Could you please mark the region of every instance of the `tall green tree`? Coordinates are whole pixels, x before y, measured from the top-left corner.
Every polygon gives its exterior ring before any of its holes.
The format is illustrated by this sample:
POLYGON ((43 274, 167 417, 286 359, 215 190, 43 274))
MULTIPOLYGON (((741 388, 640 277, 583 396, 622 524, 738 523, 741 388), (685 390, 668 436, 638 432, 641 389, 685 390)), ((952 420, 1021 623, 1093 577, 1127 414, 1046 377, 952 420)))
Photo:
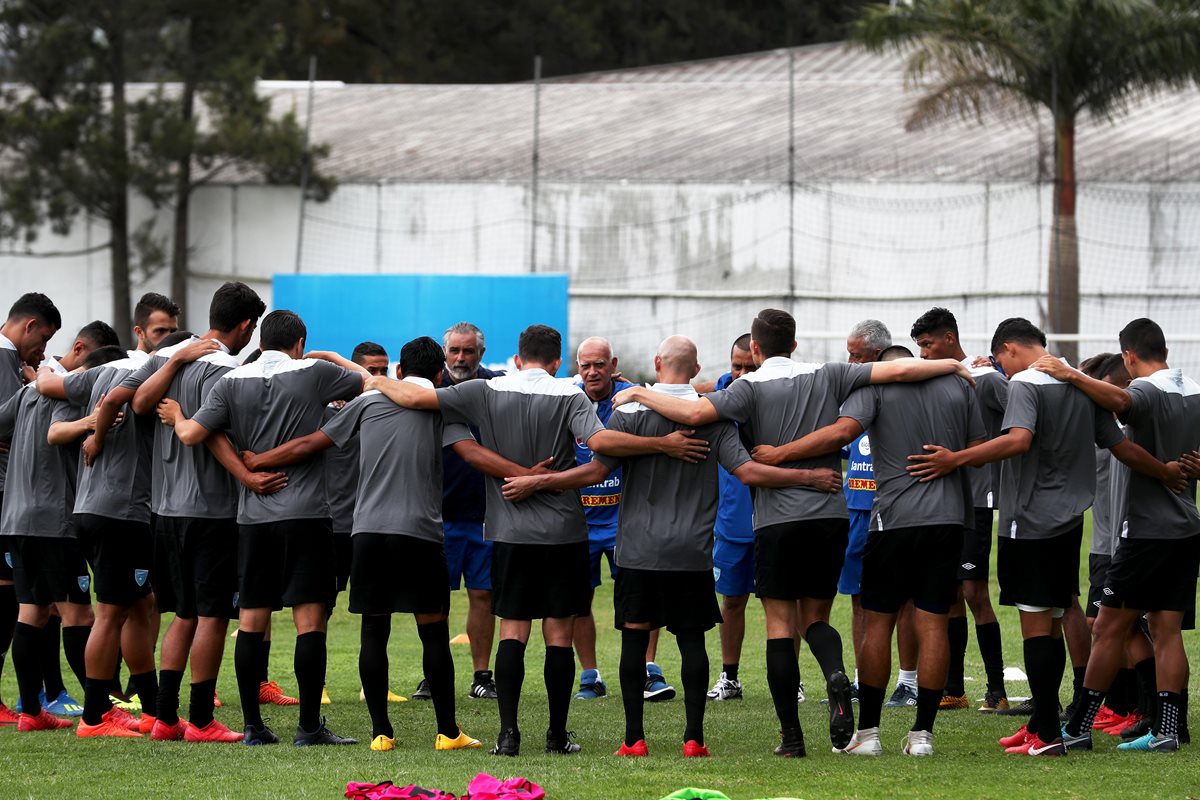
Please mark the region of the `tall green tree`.
MULTIPOLYGON (((915 0, 870 8, 852 30, 853 40, 873 52, 893 48, 908 55, 908 79, 923 92, 906 124, 912 130, 948 116, 981 117, 986 113, 1020 108, 1049 111, 1053 117, 1055 173, 1047 316, 1052 332, 1079 333, 1079 263, 1076 218, 1076 127, 1081 115, 1110 120, 1129 111, 1135 102, 1155 93, 1188 85, 1200 79, 1200 3, 1175 0, 915 0)), ((1074 362, 1079 348, 1073 342, 1064 344, 1060 351, 1074 362)))

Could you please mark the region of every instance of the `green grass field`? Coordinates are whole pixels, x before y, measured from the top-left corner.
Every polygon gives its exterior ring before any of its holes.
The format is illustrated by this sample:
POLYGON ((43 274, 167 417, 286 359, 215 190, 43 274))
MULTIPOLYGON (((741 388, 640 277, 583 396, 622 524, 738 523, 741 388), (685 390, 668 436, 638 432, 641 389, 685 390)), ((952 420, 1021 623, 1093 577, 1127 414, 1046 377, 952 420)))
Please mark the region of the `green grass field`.
MULTIPOLYGON (((1096 752, 1054 761, 1004 755, 994 740, 1015 730, 1023 720, 962 711, 940 713, 935 733, 936 757, 915 760, 900 755, 899 741, 912 722, 913 711, 884 709, 884 757, 857 760, 830 752, 820 671, 806 649, 800 659, 809 697, 800 709, 810 756, 797 760, 775 758, 771 752, 779 737, 765 679, 762 610, 751 604, 741 670, 748 697, 743 701, 709 705, 705 728, 713 759, 682 759, 683 700, 647 705, 646 725, 651 757, 619 760, 612 755, 623 733, 623 715, 615 681, 620 639, 611 627, 611 583, 597 592, 600 665, 614 695, 598 701, 573 702, 570 723, 584 749, 577 757, 552 757, 540 753, 546 720, 539 636, 530 641, 522 714, 525 752, 519 759, 497 759, 486 754, 499 729, 495 702, 460 699, 459 720, 464 729, 484 742, 485 750, 438 753, 433 751, 434 721, 430 704, 413 702, 392 706, 399 747, 389 754, 368 751, 369 717, 357 694, 358 621, 339 608, 331 624, 328 685, 334 704, 325 707, 331 729, 364 742, 353 748, 300 749, 287 744, 266 748, 150 742, 79 740, 71 732, 21 733, 0 728, 0 798, 51 797, 100 798, 182 797, 213 798, 340 798, 349 780, 413 782, 462 794, 476 772, 525 776, 544 786, 549 798, 658 798, 685 786, 719 789, 735 800, 771 797, 816 798, 1080 798, 1200 798, 1200 756, 1194 745, 1173 756, 1117 752, 1114 738, 1096 733, 1096 752)), ((411 618, 397 617, 391 641, 393 688, 405 695, 420 678, 419 644, 411 618)), ((278 613, 271 671, 285 689, 292 690, 290 619, 278 613)), ((230 639, 219 689, 225 706, 216 715, 233 728, 241 726, 230 639)), ((1002 609, 1006 665, 1021 666, 1021 650, 1014 610, 1002 609)), ((968 693, 972 699, 983 696, 982 668, 973 634, 967 652, 968 693)), ((271 727, 288 741, 296 726, 297 709, 268 707, 271 727)), ((678 651, 665 633, 658 658, 669 678, 678 678, 678 651)), ((466 646, 454 646, 460 698, 470 684, 469 654, 466 646)), ((838 601, 834 621, 849 644, 848 602, 838 601)), ((456 592, 451 631, 462 631, 466 599, 456 592)), ((16 688, 10 665, 0 686, 8 703, 15 703, 16 688)), ((717 630, 707 639, 714 673, 720 669, 717 630)), ((1200 649, 1195 631, 1185 638, 1193 663, 1200 649)), ((1020 683, 1008 685, 1010 695, 1026 695, 1029 687, 1020 683)), ((64 666, 69 690, 75 682, 64 666)))

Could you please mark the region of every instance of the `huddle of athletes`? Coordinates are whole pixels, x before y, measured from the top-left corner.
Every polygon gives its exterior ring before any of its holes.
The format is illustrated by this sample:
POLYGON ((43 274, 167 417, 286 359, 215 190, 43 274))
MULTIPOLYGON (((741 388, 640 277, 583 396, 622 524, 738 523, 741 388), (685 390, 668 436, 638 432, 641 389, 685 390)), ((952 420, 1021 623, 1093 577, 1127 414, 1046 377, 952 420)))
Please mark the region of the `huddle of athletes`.
POLYGON ((850 755, 878 755, 894 631, 900 641, 900 680, 887 705, 916 707, 902 753, 931 756, 937 711, 967 706, 963 667, 970 607, 988 680, 982 711, 1029 714, 1027 725, 1000 742, 1011 751, 1049 757, 1091 747, 1094 726, 1122 733, 1125 749, 1170 752, 1187 742, 1185 629, 1193 628, 1200 534, 1195 495, 1200 460, 1200 385, 1168 366, 1162 330, 1149 319, 1134 320, 1119 333, 1120 352, 1089 358, 1081 372, 1047 354, 1045 334, 1023 318, 1003 321, 979 367, 962 351, 953 314, 936 307, 913 324, 918 359, 872 319, 851 331, 848 363, 794 362, 795 320, 782 310, 764 309, 731 350, 731 370, 713 385, 693 384, 700 370, 695 343, 680 335, 664 339, 654 359, 654 385, 621 382, 609 343, 592 337, 578 347, 576 378, 559 380, 562 340, 554 329, 534 324, 521 333, 514 374, 483 369, 484 335, 469 322, 404 344, 394 380, 384 348, 364 341, 350 357, 306 350, 307 328, 294 312, 272 311, 243 283, 226 283, 212 298, 206 334, 176 332, 179 308, 163 295, 147 294, 134 310, 137 350, 125 351, 103 321, 85 325, 63 357, 43 359, 62 318, 48 297, 31 292, 16 301, 0 331, 0 553, 0 668, 10 645, 20 696, 16 712, 0 703, 0 721, 24 732, 67 728, 78 713, 77 735, 267 745, 280 741, 261 716, 262 703, 299 704, 295 745, 355 745, 325 725, 326 626, 338 594, 349 586, 349 611, 362 616, 359 669, 375 752, 395 749, 387 650, 393 613, 413 613, 422 647, 424 679, 414 697, 433 701, 437 751, 481 747, 457 724, 448 620, 451 590, 466 582, 473 679, 468 697, 498 700, 500 728, 492 754, 518 756, 525 650, 534 619, 542 622, 548 753, 580 752, 567 725, 570 700, 603 697, 591 603, 607 556, 622 647, 618 671, 626 728, 617 756, 646 756, 643 704, 676 696, 654 659, 663 626, 677 638, 685 711, 684 756, 709 756, 703 727, 706 702, 741 698, 738 670, 748 595, 757 594, 765 610, 767 681, 781 730, 777 756, 805 756, 797 649, 806 641, 825 677, 832 747, 850 755), (1010 708, 1005 696, 999 626, 986 587, 996 507, 1000 603, 1018 608, 1032 700, 1010 708), (298 702, 268 679, 272 611, 292 609, 298 702), (240 733, 214 719, 217 680, 230 619, 238 619, 234 665, 244 720, 240 733), (854 680, 848 677, 830 607, 839 592, 853 597, 854 680), (1077 602, 1084 511, 1094 519, 1087 620, 1077 602), (712 689, 704 633, 721 623, 722 670, 712 689), (76 707, 57 673, 60 645, 85 694, 76 707), (1058 696, 1068 654, 1075 671, 1075 699, 1061 717, 1058 696), (182 678, 191 664, 188 720, 179 715, 182 678), (140 717, 113 701, 130 693, 140 699, 140 717), (238 361, 257 328, 261 350, 238 361), (131 687, 120 692, 120 661, 130 669, 131 687), (176 615, 160 640, 159 616, 176 615), (487 668, 500 618, 494 671, 487 668))

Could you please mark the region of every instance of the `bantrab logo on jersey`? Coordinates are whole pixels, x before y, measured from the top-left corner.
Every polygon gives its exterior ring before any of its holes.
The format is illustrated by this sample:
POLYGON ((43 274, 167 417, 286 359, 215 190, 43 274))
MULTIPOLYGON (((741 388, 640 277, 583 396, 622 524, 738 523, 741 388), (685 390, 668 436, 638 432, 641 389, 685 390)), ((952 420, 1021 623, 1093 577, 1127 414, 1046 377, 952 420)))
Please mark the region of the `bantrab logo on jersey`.
POLYGON ((140 587, 144 586, 148 578, 148 569, 134 569, 134 578, 136 585, 140 587))

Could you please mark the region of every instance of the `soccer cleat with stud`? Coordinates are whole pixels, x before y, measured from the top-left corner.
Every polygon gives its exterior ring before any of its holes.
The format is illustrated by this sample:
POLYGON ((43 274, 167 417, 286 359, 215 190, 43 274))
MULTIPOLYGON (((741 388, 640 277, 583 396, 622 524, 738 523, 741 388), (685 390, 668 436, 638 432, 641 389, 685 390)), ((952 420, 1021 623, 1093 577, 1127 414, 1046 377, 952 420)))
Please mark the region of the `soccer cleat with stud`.
POLYGON ((575 695, 575 699, 580 700, 589 700, 602 698, 607 696, 607 688, 605 682, 600 678, 598 670, 594 669, 588 669, 581 672, 579 690, 575 695))
POLYGON ((244 741, 244 735, 230 729, 222 723, 214 719, 201 728, 191 724, 185 727, 184 734, 184 741, 191 743, 235 743, 244 741))
POLYGON ((119 695, 110 693, 110 699, 113 706, 132 715, 136 713, 140 714, 142 710, 142 705, 139 696, 135 693, 131 695, 119 695))
POLYGON ((939 710, 956 710, 968 708, 969 704, 965 694, 957 695, 944 694, 939 705, 939 710))
POLYGON ((1032 715, 1034 710, 1032 699, 1028 699, 1014 704, 1011 702, 1006 710, 998 710, 994 713, 1004 716, 1017 716, 1028 717, 1032 715))
POLYGON ((934 755, 932 732, 921 730, 910 730, 903 738, 901 744, 902 754, 910 756, 930 756, 934 755))
POLYGON ((138 732, 141 734, 150 734, 157 723, 157 719, 147 714, 142 714, 139 719, 139 725, 138 732))
POLYGON ((279 740, 278 736, 266 725, 258 726, 250 724, 245 726, 243 740, 243 745, 253 746, 277 744, 279 740))
POLYGON ((631 746, 623 742, 614 755, 624 757, 645 757, 649 755, 647 744, 644 739, 640 739, 631 746))
POLYGON ((117 706, 114 706, 103 714, 103 719, 125 726, 129 730, 139 732, 141 725, 140 720, 117 706))
MULTIPOLYGON (((63 689, 54 700, 47 701, 43 700, 44 707, 48 713, 58 716, 73 717, 81 717, 83 713, 83 706, 63 689)), ((140 702, 137 709, 140 711, 140 702)))
POLYGON ((1002 692, 989 692, 985 693, 985 698, 977 710, 981 713, 999 713, 1005 711, 1009 706, 1007 698, 1002 692))
POLYGON ((774 750, 775 756, 799 758, 807 756, 802 729, 800 727, 784 729, 780 731, 781 743, 774 750))
POLYGON ((652 661, 646 664, 646 680, 643 695, 643 699, 648 702, 660 702, 672 700, 676 695, 676 689, 665 680, 661 668, 652 661))
POLYGON ((396 746, 396 742, 395 738, 381 734, 373 738, 370 744, 370 750, 377 752, 385 752, 394 750, 396 746))
POLYGON ((0 726, 14 726, 18 723, 19 714, 0 702, 0 726))
POLYGON ((721 672, 719 677, 711 689, 707 692, 706 697, 708 701, 716 701, 739 700, 744 698, 742 685, 739 680, 727 678, 726 673, 721 672))
POLYGON ((897 684, 892 694, 885 704, 885 707, 892 708, 898 708, 915 707, 917 703, 917 694, 915 690, 906 684, 897 684))
POLYGON ((496 745, 490 750, 490 754, 496 756, 503 756, 514 757, 519 755, 520 745, 520 732, 513 728, 501 730, 498 736, 496 745))
POLYGON ((1138 722, 1120 731, 1119 736, 1124 741, 1128 741, 1140 738, 1146 734, 1151 732, 1151 722, 1141 717, 1138 722))
POLYGON ((1080 750, 1093 751, 1093 739, 1090 731, 1086 733, 1082 733, 1076 736, 1071 736, 1067 731, 1063 726, 1061 733, 1063 743, 1065 750, 1080 750))
POLYGON ((1180 743, 1176 736, 1165 736, 1152 733, 1148 733, 1140 738, 1118 744, 1118 750, 1167 753, 1179 751, 1180 743))
POLYGON ((214 709, 222 707, 222 703, 218 696, 218 693, 214 689, 214 695, 213 699, 214 709))
POLYGON ((299 699, 284 694, 278 683, 274 681, 266 681, 259 684, 259 701, 261 705, 265 705, 292 706, 299 705, 299 699))
POLYGON ((1121 731, 1137 723, 1138 719, 1136 712, 1132 712, 1124 715, 1120 714, 1114 714, 1107 720, 1105 725, 1101 726, 1093 725, 1093 728, 1097 728, 1112 736, 1119 736, 1121 731))
POLYGON ((150 739, 153 741, 182 741, 186 730, 187 724, 184 720, 180 719, 173 725, 169 725, 161 720, 156 719, 150 733, 150 739))
POLYGON ((293 742, 295 746, 328 746, 353 745, 358 743, 356 739, 338 736, 326 727, 326 718, 322 718, 319 727, 314 731, 306 731, 298 726, 293 742))
POLYGON ((1025 744, 1032 738, 1027 731, 1027 725, 1022 725, 1020 729, 1010 736, 1003 737, 997 741, 1002 748, 1008 748, 1020 746, 1025 744))
POLYGON ((464 749, 477 749, 483 747, 480 741, 471 737, 465 733, 459 727, 459 731, 456 737, 452 738, 439 733, 436 737, 435 742, 435 751, 450 751, 464 749))
POLYGON ((71 721, 59 718, 49 714, 44 709, 40 709, 36 715, 21 713, 18 720, 17 727, 18 732, 30 732, 48 730, 59 730, 72 727, 71 721))
POLYGON ((829 677, 827 683, 827 696, 829 700, 829 733, 832 746, 836 749, 843 749, 850 741, 855 730, 850 679, 840 670, 835 670, 829 677))
POLYGON ((880 756, 883 751, 878 727, 856 730, 847 745, 840 749, 834 749, 835 753, 859 756, 880 756))
POLYGON ((575 735, 573 731, 569 731, 556 734, 548 730, 546 736, 546 743, 545 752, 548 754, 570 755, 579 753, 582 749, 581 745, 572 741, 575 735))
POLYGON ((81 719, 76 729, 76 735, 81 738, 103 737, 114 738, 141 738, 141 733, 130 730, 123 725, 108 719, 102 718, 101 722, 95 725, 89 725, 81 719))
POLYGON ((432 695, 426 680, 422 679, 419 683, 417 689, 409 697, 413 700, 432 700, 432 695))
MULTIPOLYGON (((392 703, 401 703, 408 702, 408 698, 395 693, 388 689, 387 696, 387 702, 392 703)), ((365 691, 361 687, 359 696, 360 702, 366 702, 365 691)))
POLYGON ((1039 736, 1035 736, 1033 741, 1029 745, 1027 752, 1028 756, 1043 757, 1061 757, 1067 755, 1067 750, 1062 737, 1057 737, 1049 742, 1044 742, 1039 736))
POLYGON ((706 746, 693 740, 689 740, 684 743, 683 750, 683 756, 686 758, 711 757, 711 753, 706 746))
POLYGON ((468 693, 468 698, 473 699, 483 699, 494 700, 498 699, 498 695, 494 680, 492 671, 486 670, 480 672, 474 679, 468 693))
MULTIPOLYGON (((803 681, 798 683, 797 696, 797 703, 800 704, 806 701, 805 687, 803 681)), ((853 687, 854 697, 854 701, 857 702, 857 687, 853 687)))

